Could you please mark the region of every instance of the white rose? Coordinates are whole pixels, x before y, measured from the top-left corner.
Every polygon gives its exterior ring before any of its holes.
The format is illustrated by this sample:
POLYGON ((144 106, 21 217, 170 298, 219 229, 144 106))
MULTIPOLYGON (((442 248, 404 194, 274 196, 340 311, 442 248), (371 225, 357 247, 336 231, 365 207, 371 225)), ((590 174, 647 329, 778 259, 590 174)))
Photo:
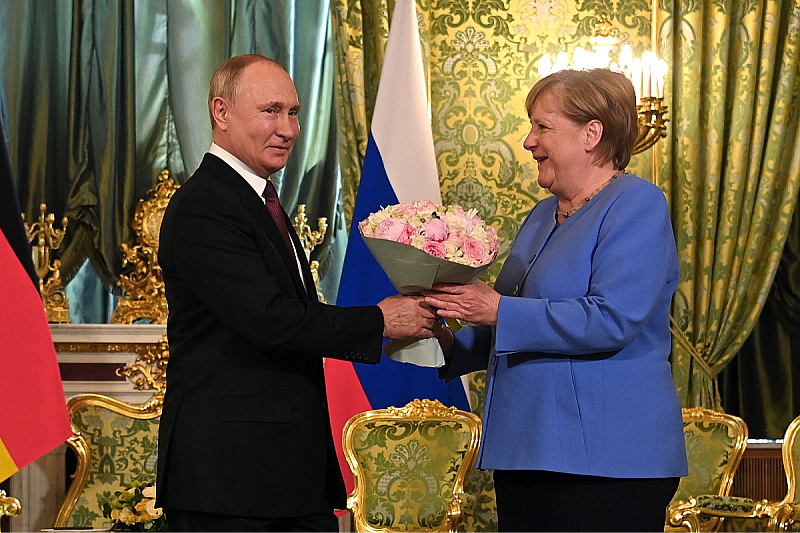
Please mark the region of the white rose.
POLYGON ((146 505, 146 511, 154 520, 158 518, 163 514, 163 510, 159 507, 155 507, 155 500, 149 500, 146 505))
POLYGON ((145 487, 142 491, 142 495, 147 498, 156 498, 156 488, 154 485, 150 485, 145 487))

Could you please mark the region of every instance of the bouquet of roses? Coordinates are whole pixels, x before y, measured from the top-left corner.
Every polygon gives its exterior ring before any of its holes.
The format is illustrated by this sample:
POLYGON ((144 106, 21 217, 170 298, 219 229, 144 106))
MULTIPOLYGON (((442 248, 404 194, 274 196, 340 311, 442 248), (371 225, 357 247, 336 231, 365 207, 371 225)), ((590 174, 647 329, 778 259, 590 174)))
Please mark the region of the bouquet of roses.
POLYGON ((168 531, 166 519, 161 508, 155 507, 156 489, 153 483, 145 481, 134 481, 126 486, 124 490, 115 492, 115 497, 103 504, 103 516, 112 520, 111 531, 168 531))
MULTIPOLYGON (((425 200, 388 206, 374 213, 359 223, 359 230, 366 244, 397 290, 404 295, 417 294, 437 283, 470 283, 480 276, 497 256, 499 241, 496 230, 481 220, 475 209, 466 210, 455 204, 446 206, 425 200)), ((392 341, 384 350, 393 359, 425 366, 441 366, 444 362, 443 355, 436 339, 424 339, 419 341, 405 342, 392 341)))

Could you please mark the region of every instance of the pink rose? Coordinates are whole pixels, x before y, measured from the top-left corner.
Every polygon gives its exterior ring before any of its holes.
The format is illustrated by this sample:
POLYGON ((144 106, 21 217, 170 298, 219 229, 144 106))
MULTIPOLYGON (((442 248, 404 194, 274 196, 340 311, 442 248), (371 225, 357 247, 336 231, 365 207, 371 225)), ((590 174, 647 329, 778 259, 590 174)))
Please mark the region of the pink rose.
POLYGON ((423 233, 428 239, 440 242, 448 238, 449 229, 446 223, 442 219, 434 218, 424 223, 423 228, 423 233))
POLYGON ((374 234, 375 238, 387 240, 398 241, 403 232, 406 222, 403 220, 396 218, 389 218, 380 222, 375 229, 374 234))
POLYGON ((413 202, 414 208, 415 206, 415 211, 423 213, 432 213, 438 210, 438 205, 430 200, 420 200, 422 201, 413 202))
POLYGON ((476 239, 472 237, 468 237, 464 242, 462 249, 465 256, 475 261, 484 261, 486 255, 486 251, 484 245, 476 239))
POLYGON ((444 245, 440 242, 434 241, 428 241, 423 245, 422 250, 430 255, 442 258, 446 257, 445 256, 445 249, 444 245))
POLYGON ((412 237, 416 234, 416 229, 410 224, 405 224, 401 233, 397 240, 397 241, 401 243, 410 245, 412 241, 412 237))

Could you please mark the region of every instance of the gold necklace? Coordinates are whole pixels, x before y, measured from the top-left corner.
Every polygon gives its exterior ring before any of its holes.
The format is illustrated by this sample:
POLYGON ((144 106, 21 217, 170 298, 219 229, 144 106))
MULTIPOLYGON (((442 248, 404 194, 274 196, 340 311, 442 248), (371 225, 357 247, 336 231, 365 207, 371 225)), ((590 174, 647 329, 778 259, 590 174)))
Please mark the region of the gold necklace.
POLYGON ((570 217, 583 207, 610 183, 611 181, 624 173, 624 169, 618 171, 598 188, 585 198, 583 203, 579 205, 574 207, 568 211, 559 211, 557 205, 556 213, 557 217, 559 216, 565 219, 570 217))

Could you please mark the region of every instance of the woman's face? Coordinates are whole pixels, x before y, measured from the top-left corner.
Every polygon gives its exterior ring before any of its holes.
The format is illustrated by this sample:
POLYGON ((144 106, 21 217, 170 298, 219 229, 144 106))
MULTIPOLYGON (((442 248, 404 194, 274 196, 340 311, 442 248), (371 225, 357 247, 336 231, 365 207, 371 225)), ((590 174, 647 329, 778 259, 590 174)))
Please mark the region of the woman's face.
POLYGON ((585 176, 587 165, 587 125, 576 123, 563 114, 558 99, 550 93, 544 93, 537 98, 530 115, 531 129, 523 144, 524 148, 530 151, 539 168, 538 184, 560 198, 568 198, 580 185, 585 176))

